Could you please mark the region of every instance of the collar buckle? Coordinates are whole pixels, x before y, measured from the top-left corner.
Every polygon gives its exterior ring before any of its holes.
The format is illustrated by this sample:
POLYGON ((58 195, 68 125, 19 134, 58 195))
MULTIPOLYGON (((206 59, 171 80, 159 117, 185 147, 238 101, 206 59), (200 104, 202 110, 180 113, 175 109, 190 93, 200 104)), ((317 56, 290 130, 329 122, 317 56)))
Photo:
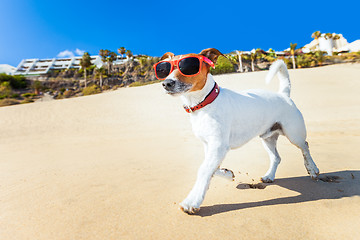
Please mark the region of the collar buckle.
POLYGON ((194 111, 192 110, 191 107, 184 105, 183 106, 186 111, 186 112, 191 113, 194 111))

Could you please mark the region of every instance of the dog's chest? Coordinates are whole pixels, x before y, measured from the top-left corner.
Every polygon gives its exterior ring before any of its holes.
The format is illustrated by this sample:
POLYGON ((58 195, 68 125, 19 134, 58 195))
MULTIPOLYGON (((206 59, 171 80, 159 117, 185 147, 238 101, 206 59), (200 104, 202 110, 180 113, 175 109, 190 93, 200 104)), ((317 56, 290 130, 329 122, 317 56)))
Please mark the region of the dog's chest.
POLYGON ((190 121, 192 126, 192 130, 195 136, 205 142, 208 142, 209 138, 222 138, 225 126, 224 123, 219 123, 222 121, 212 114, 208 112, 200 112, 190 117, 190 121))
POLYGON ((209 128, 207 123, 203 123, 202 118, 198 116, 194 117, 191 117, 190 120, 192 128, 192 130, 195 136, 200 139, 204 141, 205 140, 207 135, 208 135, 207 130, 209 128))

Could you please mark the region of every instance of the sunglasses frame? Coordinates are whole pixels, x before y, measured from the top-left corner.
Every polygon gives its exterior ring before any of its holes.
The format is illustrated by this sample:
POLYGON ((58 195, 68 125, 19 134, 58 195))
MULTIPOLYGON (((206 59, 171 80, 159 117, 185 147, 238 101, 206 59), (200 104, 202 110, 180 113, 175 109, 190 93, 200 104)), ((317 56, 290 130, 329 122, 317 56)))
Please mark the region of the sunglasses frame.
POLYGON ((199 74, 201 70, 202 66, 202 63, 205 62, 209 64, 212 68, 215 68, 215 65, 211 60, 204 56, 188 56, 175 60, 170 61, 168 60, 161 61, 153 65, 153 67, 155 71, 156 78, 160 80, 163 80, 173 72, 175 65, 179 70, 180 74, 186 77, 195 76, 199 74), (195 58, 199 59, 200 65, 199 64, 199 69, 197 73, 189 75, 182 73, 179 67, 179 62, 187 58, 195 58), (156 71, 156 68, 158 64, 163 63, 163 62, 167 62, 171 64, 171 68, 169 74, 164 78, 159 78, 156 71))

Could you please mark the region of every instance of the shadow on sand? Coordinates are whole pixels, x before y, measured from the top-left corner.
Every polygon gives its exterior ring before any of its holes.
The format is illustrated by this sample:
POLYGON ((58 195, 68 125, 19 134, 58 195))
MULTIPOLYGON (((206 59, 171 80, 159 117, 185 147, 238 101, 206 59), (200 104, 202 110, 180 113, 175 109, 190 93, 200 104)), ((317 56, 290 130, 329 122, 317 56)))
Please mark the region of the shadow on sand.
POLYGON ((307 202, 325 199, 337 199, 354 196, 360 196, 360 171, 356 170, 352 171, 343 171, 321 174, 318 181, 314 181, 308 176, 289 178, 275 179, 274 183, 266 184, 262 184, 255 186, 248 184, 240 183, 236 188, 245 191, 267 191, 263 190, 266 186, 275 185, 300 193, 296 196, 286 197, 256 202, 252 202, 229 204, 220 204, 212 206, 206 206, 202 207, 197 215, 205 217, 221 213, 249 208, 264 206, 307 202), (255 190, 249 188, 259 188, 255 190))

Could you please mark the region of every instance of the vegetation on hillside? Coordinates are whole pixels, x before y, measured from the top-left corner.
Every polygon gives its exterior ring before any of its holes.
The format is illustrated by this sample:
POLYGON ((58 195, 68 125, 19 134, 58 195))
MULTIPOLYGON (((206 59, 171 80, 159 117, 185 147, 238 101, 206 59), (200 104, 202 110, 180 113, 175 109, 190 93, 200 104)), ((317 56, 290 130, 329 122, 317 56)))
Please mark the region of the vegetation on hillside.
MULTIPOLYGON (((134 87, 159 82, 156 78, 152 66, 159 61, 159 57, 154 57, 143 55, 138 55, 134 56, 132 52, 124 47, 120 47, 117 51, 124 63, 122 64, 113 64, 118 58, 116 53, 107 49, 100 50, 99 54, 105 64, 103 67, 98 67, 92 64, 90 54, 85 52, 80 62, 81 69, 72 68, 64 70, 53 70, 49 72, 44 76, 32 77, 26 77, 17 75, 13 76, 4 74, 0 74, 0 106, 32 102, 39 98, 45 92, 51 94, 55 99, 59 99, 94 94, 109 90, 127 86, 134 87)), ((289 50, 278 56, 273 49, 266 51, 259 49, 254 50, 249 53, 237 51, 229 53, 219 57, 214 69, 210 69, 213 75, 235 72, 244 72, 264 70, 268 69, 272 62, 278 59, 283 59, 289 68, 306 68, 338 63, 356 62, 360 62, 360 52, 350 53, 336 53, 332 56, 328 56, 326 52, 319 51, 307 53, 303 53, 301 49, 296 49, 297 43, 291 43, 289 50)), ((318 31, 312 34, 312 37, 316 39, 323 35, 318 31)), ((324 37, 329 38, 338 39, 338 35, 324 34, 324 37)))

